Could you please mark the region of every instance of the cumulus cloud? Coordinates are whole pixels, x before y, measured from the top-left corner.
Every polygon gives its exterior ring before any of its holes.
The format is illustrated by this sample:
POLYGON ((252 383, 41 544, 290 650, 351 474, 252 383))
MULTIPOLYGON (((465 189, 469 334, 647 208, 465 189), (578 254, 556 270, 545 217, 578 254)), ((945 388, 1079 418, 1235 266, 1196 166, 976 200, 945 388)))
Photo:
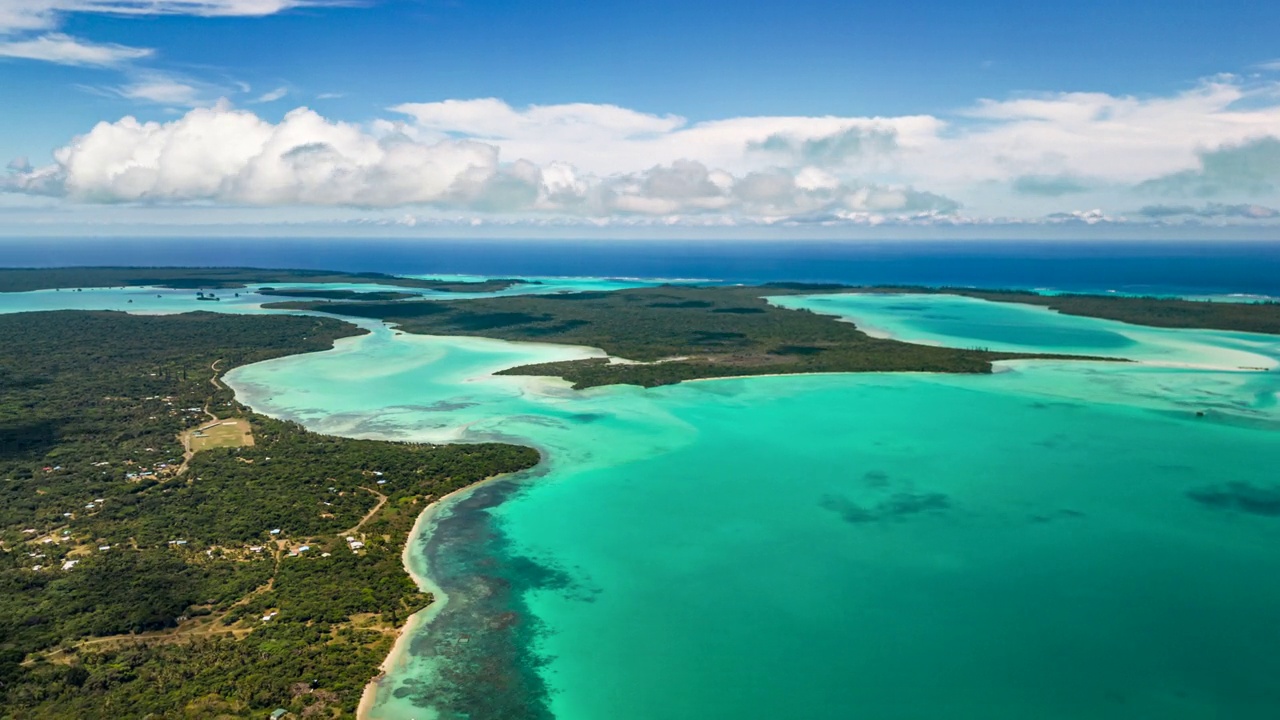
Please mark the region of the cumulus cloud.
POLYGON ((77 202, 162 204, 204 202, 262 205, 393 207, 416 205, 491 213, 526 213, 584 217, 720 215, 731 218, 757 217, 781 219, 803 215, 853 213, 888 215, 954 211, 960 204, 939 195, 902 186, 850 181, 816 167, 793 168, 773 167, 736 175, 693 159, 683 159, 637 171, 599 175, 559 162, 541 165, 525 159, 504 160, 497 145, 465 137, 423 137, 410 126, 381 123, 371 127, 332 121, 306 108, 292 111, 276 124, 251 113, 221 104, 193 110, 171 123, 141 122, 131 117, 99 125, 55 153, 56 163, 44 168, 14 167, 5 188, 11 192, 60 193, 77 202))
POLYGON ((884 128, 853 126, 828 135, 813 137, 798 136, 792 133, 774 133, 759 141, 748 142, 747 146, 750 151, 781 154, 797 164, 830 166, 842 164, 853 158, 874 154, 890 153, 897 148, 897 131, 891 127, 884 128))
POLYGON ((42 168, 34 168, 27 157, 18 157, 9 162, 6 167, 7 173, 0 177, 0 192, 9 192, 29 195, 58 196, 63 195, 63 175, 55 165, 42 168))
POLYGON ((1200 160, 1196 149, 1244 141, 1273 131, 1280 123, 1280 106, 1274 99, 1275 83, 1255 87, 1232 77, 1218 77, 1174 95, 1142 98, 1095 93, 1062 93, 1000 101, 984 99, 960 116, 977 122, 970 124, 956 123, 952 137, 941 137, 929 158, 918 157, 913 169, 926 162, 944 162, 960 178, 1001 181, 1024 175, 1066 175, 1129 184, 1195 167, 1200 160))
POLYGON ((822 156, 821 147, 827 145, 826 159, 833 160, 838 150, 847 150, 857 134, 862 133, 868 146, 892 137, 903 145, 918 146, 937 134, 945 123, 923 115, 892 118, 793 117, 748 117, 692 123, 677 115, 648 113, 609 105, 575 103, 515 108, 497 98, 402 104, 389 109, 412 118, 414 127, 426 136, 464 137, 501 145, 505 152, 542 164, 564 161, 591 173, 606 175, 690 158, 734 172, 746 172, 759 165, 764 147, 779 151, 777 156, 763 158, 771 164, 811 164, 802 157, 786 160, 786 144, 793 144, 802 156, 805 149, 822 156))
POLYGON ((1139 189, 1168 196, 1216 197, 1235 193, 1251 196, 1257 196, 1275 193, 1280 186, 1280 137, 1266 136, 1235 144, 1225 144, 1213 150, 1203 150, 1198 153, 1200 167, 1155 178, 1142 184, 1139 189))
POLYGON ((194 110, 169 123, 141 122, 129 116, 115 123, 103 123, 55 153, 56 165, 36 171, 61 176, 66 196, 84 202, 153 202, 218 201, 227 203, 381 206, 442 201, 488 179, 495 171, 497 151, 494 147, 462 140, 425 144, 395 133, 375 136, 352 124, 332 122, 307 109, 294 110, 274 125, 249 112, 219 106, 194 110))
POLYGON ((1280 83, 1218 77, 1169 96, 1137 98, 1096 93, 1066 93, 983 101, 952 117, 744 117, 692 122, 676 115, 585 103, 515 107, 494 98, 401 104, 390 109, 395 115, 362 124, 341 123, 302 108, 273 123, 247 111, 209 103, 214 90, 181 78, 151 74, 117 91, 139 100, 201 107, 168 123, 144 123, 131 118, 99 125, 58 151, 53 166, 12 170, 4 186, 11 192, 60 193, 76 202, 400 208, 417 218, 427 210, 527 222, 572 218, 590 222, 674 222, 703 224, 876 223, 905 222, 944 225, 1002 223, 1086 225, 1165 221, 1157 208, 1191 207, 1184 217, 1257 226, 1280 222, 1266 210, 1280 205, 1280 83), (1215 200, 1200 206, 1182 199, 1152 205, 1152 193, 1215 200))

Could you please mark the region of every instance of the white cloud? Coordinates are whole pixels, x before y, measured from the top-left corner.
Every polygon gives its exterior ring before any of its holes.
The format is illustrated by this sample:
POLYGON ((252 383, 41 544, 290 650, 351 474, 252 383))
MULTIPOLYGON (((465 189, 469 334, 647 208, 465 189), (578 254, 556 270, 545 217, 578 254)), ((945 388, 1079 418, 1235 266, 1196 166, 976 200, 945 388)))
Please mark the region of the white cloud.
POLYGON ((0 57, 8 57, 52 62, 56 64, 108 67, 151 56, 155 52, 151 49, 135 48, 117 44, 97 44, 81 40, 62 33, 51 33, 23 40, 0 41, 0 57))
POLYGON ((744 151, 749 147, 763 146, 776 136, 798 143, 846 133, 852 129, 893 137, 903 146, 912 146, 936 135, 945 123, 924 115, 887 118, 796 117, 745 117, 691 124, 681 116, 651 114, 610 105, 572 104, 538 106, 516 109, 499 99, 484 99, 400 104, 389 109, 412 117, 418 131, 431 137, 462 136, 500 145, 505 153, 540 163, 567 162, 586 171, 604 175, 692 158, 736 172, 744 172, 758 166, 760 158, 748 158, 744 151))
POLYGON ((185 15, 211 17, 244 16, 266 16, 301 7, 348 5, 353 3, 343 0, 6 0, 0 7, 0 34, 24 31, 48 30, 58 27, 66 14, 77 13, 125 15, 185 15))
MULTIPOLYGON (((1227 195, 1254 197, 1275 195, 1280 189, 1280 139, 1272 134, 1237 144, 1222 145, 1214 149, 1203 149, 1197 152, 1199 167, 1170 174, 1143 183, 1139 189, 1169 196, 1217 197, 1227 195)), ((1280 133, 1280 125, 1274 130, 1280 133)))
POLYGON ((281 87, 257 97, 253 102, 259 104, 271 103, 280 100, 290 93, 287 87, 281 87))
POLYGON ((204 201, 266 205, 284 204, 382 206, 445 201, 490 178, 496 171, 496 148, 462 140, 425 144, 394 134, 375 137, 355 125, 328 121, 306 108, 293 111, 276 125, 247 112, 221 106, 193 110, 169 123, 140 122, 130 117, 114 123, 102 123, 56 153, 56 167, 69 198, 90 202, 171 202, 204 201))
MULTIPOLYGON (((408 208, 414 214, 446 211, 511 222, 574 218, 586 222, 656 222, 719 224, 854 223, 981 224, 995 222, 1095 225, 1157 221, 1152 214, 1126 214, 1126 208, 1153 206, 1152 192, 1209 198, 1220 204, 1191 216, 1231 222, 1280 222, 1271 215, 1222 208, 1280 206, 1280 139, 1280 84, 1218 77, 1172 95, 1141 98, 1094 93, 1065 93, 980 102, 952 117, 740 117, 699 122, 610 105, 570 104, 516 108, 493 98, 407 104, 391 108, 403 120, 383 119, 360 125, 331 121, 308 109, 295 110, 277 124, 224 105, 194 111, 171 123, 105 122, 59 151, 53 168, 13 172, 6 187, 21 192, 60 190, 76 201, 408 208), (44 181, 21 184, 39 172, 44 181)), ((169 88, 158 77, 133 89, 133 96, 171 104, 199 103, 211 93, 179 79, 169 88)))
MULTIPOLYGON (((297 109, 274 125, 252 113, 223 104, 191 111, 177 121, 144 123, 129 117, 114 123, 102 123, 57 152, 54 166, 15 168, 6 188, 14 192, 44 193, 59 190, 72 201, 94 203, 140 202, 154 204, 209 202, 237 204, 390 207, 418 205, 468 210, 488 214, 535 214, 584 217, 720 215, 733 218, 756 217, 779 219, 801 215, 859 212, 891 215, 953 211, 958 205, 953 200, 907 187, 845 181, 817 167, 764 169, 738 175, 686 159, 633 172, 599 176, 563 163, 538 164, 524 159, 502 162, 498 146, 468 138, 415 138, 409 127, 385 123, 370 127, 331 121, 308 109, 297 109)), ((188 93, 181 85, 171 91, 156 84, 157 98, 179 99, 188 93)))
POLYGON ((126 99, 142 101, 163 105, 192 106, 200 104, 201 90, 188 82, 162 74, 147 74, 128 84, 114 89, 115 92, 126 99))
POLYGON ((72 37, 59 31, 69 14, 100 14, 126 16, 165 15, 182 15, 208 17, 257 17, 275 14, 296 8, 353 4, 348 0, 0 0, 0 56, 73 65, 109 67, 152 56, 154 50, 107 43, 99 43, 72 37))
MULTIPOLYGON (((1200 166, 1200 151, 1254 138, 1280 128, 1280 106, 1273 95, 1277 85, 1249 86, 1234 78, 1220 77, 1171 96, 1142 98, 1094 93, 1065 93, 1003 101, 983 100, 951 124, 947 131, 921 145, 918 151, 901 152, 899 169, 907 178, 931 177, 931 186, 966 199, 966 205, 994 214, 1011 210, 1045 211, 1054 201, 1051 184, 1041 183, 1037 195, 1023 179, 1020 192, 1011 197, 1006 188, 1021 178, 1089 179, 1073 188, 1097 198, 1089 202, 1115 202, 1117 189, 1200 166)), ((1068 189, 1063 182, 1057 182, 1058 190, 1068 189)))
POLYGON ((487 98, 472 100, 449 100, 441 102, 401 104, 391 110, 412 116, 421 128, 447 133, 460 133, 475 137, 499 140, 532 136, 576 138, 589 137, 625 138, 671 132, 685 124, 685 119, 671 115, 659 117, 611 105, 599 105, 583 103, 541 106, 535 105, 519 112, 499 99, 487 98))

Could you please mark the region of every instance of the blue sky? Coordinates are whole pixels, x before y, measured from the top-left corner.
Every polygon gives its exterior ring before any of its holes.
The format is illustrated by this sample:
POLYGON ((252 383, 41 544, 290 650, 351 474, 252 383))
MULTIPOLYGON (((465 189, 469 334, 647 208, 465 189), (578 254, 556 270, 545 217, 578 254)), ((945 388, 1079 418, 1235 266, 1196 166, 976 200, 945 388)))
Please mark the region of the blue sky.
POLYGON ((86 233, 137 228, 340 230, 376 232, 581 234, 586 230, 695 234, 741 227, 754 234, 859 236, 910 225, 944 234, 984 226, 1035 234, 1183 233, 1270 236, 1280 218, 1280 3, 1251 0, 1084 0, 1072 3, 907 0, 902 2, 508 2, 229 0, 4 0, 0 10, 0 163, 15 159, 0 180, 0 232, 86 233))

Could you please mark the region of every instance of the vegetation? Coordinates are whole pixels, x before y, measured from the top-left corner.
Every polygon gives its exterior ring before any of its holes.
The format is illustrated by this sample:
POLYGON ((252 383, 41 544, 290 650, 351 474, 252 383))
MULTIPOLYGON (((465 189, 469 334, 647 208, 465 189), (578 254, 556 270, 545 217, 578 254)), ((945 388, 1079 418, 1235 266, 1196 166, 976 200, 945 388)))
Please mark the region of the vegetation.
POLYGON ((367 283, 427 289, 444 292, 491 292, 528 282, 516 279, 494 279, 472 282, 466 282, 411 278, 372 272, 354 273, 308 270, 278 270, 247 268, 167 268, 108 267, 104 268, 42 268, 0 269, 0 292, 16 292, 49 289, 72 289, 97 287, 148 286, 183 289, 226 289, 241 288, 251 283, 367 283))
POLYGON ((101 312, 0 314, 0 474, 0 718, 260 717, 277 707, 328 717, 349 717, 405 618, 429 602, 405 573, 399 558, 412 523, 430 499, 496 474, 530 467, 539 459, 532 449, 494 444, 439 447, 324 437, 297 426, 248 413, 212 375, 237 364, 330 347, 334 339, 360 332, 344 322, 316 317, 193 314, 153 317, 101 312), (253 424, 254 446, 207 449, 185 460, 177 435, 204 418, 206 411, 253 424))
MULTIPOLYGON (((870 337, 849 323, 815 313, 774 307, 761 298, 760 287, 699 287, 667 286, 604 292, 517 296, 456 301, 373 303, 276 303, 269 307, 303 309, 348 316, 376 318, 397 323, 404 331, 425 334, 485 336, 513 340, 552 342, 604 348, 610 355, 638 362, 619 363, 596 359, 530 365, 506 370, 505 374, 561 376, 580 388, 611 384, 662 385, 698 378, 787 373, 895 371, 990 373, 992 360, 1063 357, 935 347, 870 337)), ((801 285, 794 288, 770 287, 771 294, 812 290, 801 285)))
POLYGON ((1280 334, 1280 302, 1214 302, 1168 298, 1075 294, 1051 295, 1012 291, 994 291, 963 289, 945 289, 939 291, 991 301, 1020 303, 1044 306, 1064 314, 1115 320, 1132 324, 1169 328, 1212 329, 1273 334, 1280 334))
POLYGON ((390 301, 423 297, 416 293, 381 291, 364 291, 321 289, 289 288, 281 289, 269 287, 258 288, 258 294, 269 296, 279 296, 296 298, 356 301, 390 301))

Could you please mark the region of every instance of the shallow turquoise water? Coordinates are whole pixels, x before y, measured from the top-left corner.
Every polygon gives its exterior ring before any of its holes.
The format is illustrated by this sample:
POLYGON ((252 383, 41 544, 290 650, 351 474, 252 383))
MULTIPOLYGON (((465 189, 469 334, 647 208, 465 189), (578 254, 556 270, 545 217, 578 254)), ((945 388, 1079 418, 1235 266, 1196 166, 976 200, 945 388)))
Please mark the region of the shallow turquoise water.
MULTIPOLYGON (((196 291, 141 287, 103 288, 67 288, 15 293, 0 293, 0 312, 18 312, 74 309, 81 310, 115 310, 141 314, 160 314, 201 311, 246 313, 265 312, 260 306, 265 303, 285 301, 287 297, 257 295, 256 290, 262 287, 337 290, 404 292, 420 293, 424 299, 453 300, 510 295, 609 290, 652 285, 659 281, 623 279, 574 278, 528 278, 537 284, 518 285, 495 293, 462 293, 433 291, 399 286, 364 283, 273 283, 251 284, 246 288, 210 291, 221 299, 216 302, 196 300, 196 291)), ((454 281, 483 280, 477 276, 420 276, 454 281)))
MULTIPOLYGON (((1272 373, 1204 369, 1275 365, 1280 339, 1262 336, 1135 329, 1077 317, 1048 330, 1058 352, 1114 347, 1161 364, 1013 363, 994 376, 840 375, 699 382, 648 391, 628 388, 572 393, 553 381, 486 377, 482 370, 514 361, 520 345, 380 335, 350 341, 341 352, 278 360, 242 369, 229 378, 251 405, 334 432, 428 439, 462 426, 468 438, 499 437, 534 443, 548 455, 540 473, 459 499, 414 546, 413 562, 443 585, 450 598, 440 616, 409 646, 410 658, 384 682, 376 717, 405 718, 518 706, 523 716, 563 718, 1271 718, 1280 707, 1277 605, 1280 600, 1280 509, 1277 383, 1272 373)), ((1009 309, 1024 324, 1029 307, 991 308, 980 302, 920 309, 935 298, 912 298, 899 309, 875 307, 880 331, 915 333, 921 313, 947 315, 947 331, 928 338, 966 344, 1009 309)), ((1037 348, 1032 322, 1003 342, 1037 348)), ((537 360, 562 352, 546 347, 530 351, 537 360)))
POLYGON ((876 720, 1072 718, 1273 718, 1280 714, 1280 594, 1279 373, 1239 369, 1274 367, 1280 359, 1280 338, 1234 333, 1156 330, 943 296, 880 298, 786 299, 868 324, 884 334, 941 344, 1123 355, 1144 363, 1010 362, 993 375, 864 374, 718 380, 654 389, 604 388, 578 393, 555 381, 489 375, 502 366, 592 354, 582 349, 395 334, 377 325, 369 336, 342 340, 335 351, 275 360, 234 370, 226 379, 254 409, 344 435, 428 440, 501 438, 537 445, 547 458, 537 471, 459 496, 410 545, 410 563, 433 577, 449 596, 439 616, 411 639, 407 657, 379 687, 377 718, 475 717, 640 718, 866 718, 876 720))

